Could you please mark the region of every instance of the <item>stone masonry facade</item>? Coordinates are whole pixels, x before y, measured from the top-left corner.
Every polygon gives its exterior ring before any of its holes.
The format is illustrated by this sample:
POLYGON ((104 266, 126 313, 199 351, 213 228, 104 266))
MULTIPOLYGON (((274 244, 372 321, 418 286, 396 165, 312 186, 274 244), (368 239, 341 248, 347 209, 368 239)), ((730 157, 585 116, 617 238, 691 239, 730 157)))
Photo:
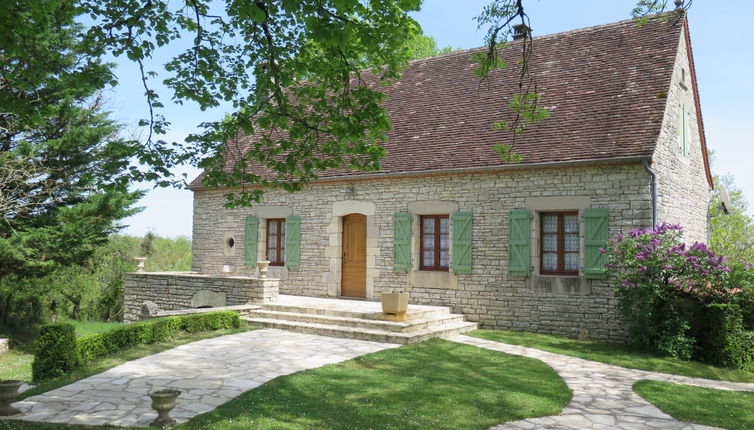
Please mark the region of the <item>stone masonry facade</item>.
POLYGON ((682 30, 674 69, 667 98, 667 103, 663 123, 653 159, 652 166, 657 175, 658 193, 658 222, 680 223, 685 229, 685 239, 689 242, 708 242, 707 216, 709 201, 709 187, 704 166, 703 147, 701 143, 697 105, 692 82, 693 75, 689 55, 687 33, 682 30), (687 120, 689 136, 688 154, 684 155, 680 149, 679 136, 681 104, 687 105, 687 120))
MULTIPOLYGON (((578 276, 544 276, 539 274, 539 213, 551 211, 578 211, 580 221, 581 255, 583 267, 583 212, 589 208, 607 208, 609 236, 652 225, 652 197, 650 176, 639 158, 622 162, 606 160, 590 164, 533 168, 515 168, 448 174, 366 179, 352 178, 328 179, 309 185, 304 191, 294 194, 267 190, 261 203, 251 208, 225 209, 224 190, 194 189, 193 271, 204 273, 232 273, 252 276, 255 269, 244 266, 245 217, 259 217, 259 240, 255 260, 264 259, 265 219, 298 215, 301 219, 301 262, 299 268, 271 267, 270 275, 281 279, 280 293, 315 296, 340 296, 342 217, 352 213, 367 215, 366 299, 378 299, 381 292, 409 291, 412 303, 447 306, 488 328, 519 330, 624 341, 627 332, 616 310, 610 283, 578 276), (449 215, 458 211, 472 212, 472 269, 470 274, 419 271, 418 219, 420 215, 449 215), (524 279, 508 276, 508 244, 509 210, 528 209, 533 215, 530 234, 532 275, 524 279), (393 271, 394 214, 411 213, 413 269, 406 274, 393 271)), ((668 90, 651 96, 666 100, 664 112, 651 120, 661 123, 653 155, 645 157, 657 178, 657 221, 683 224, 687 241, 706 241, 709 191, 691 55, 685 30, 681 32, 668 90), (680 149, 681 105, 686 105, 688 152, 680 149)), ((566 143, 553 143, 553 152, 566 143)))
POLYGON ((532 170, 351 182, 317 183, 300 193, 268 192, 259 206, 243 209, 225 209, 223 192, 215 190, 196 191, 194 195, 193 270, 202 273, 221 273, 225 266, 240 275, 251 275, 255 269, 244 266, 244 221, 246 216, 263 213, 273 208, 301 216, 301 266, 297 269, 277 268, 273 276, 282 278, 281 293, 314 296, 338 296, 340 292, 340 218, 347 213, 362 213, 367 216, 367 298, 377 299, 380 293, 399 290, 411 292, 411 303, 449 306, 485 327, 561 334, 573 336, 583 335, 603 339, 623 339, 626 333, 615 310, 612 290, 606 282, 578 277, 538 276, 538 210, 582 210, 588 208, 609 208, 609 236, 651 225, 650 178, 640 163, 631 164, 532 170), (445 272, 430 273, 419 271, 417 260, 409 274, 393 271, 393 214, 407 212, 415 214, 446 213, 458 210, 471 212, 473 217, 472 273, 468 274, 445 272), (508 212, 514 209, 529 209, 535 214, 531 230, 531 247, 534 275, 526 279, 508 277, 508 212), (235 252, 227 252, 228 238, 234 238, 235 252))
POLYGON ((257 303, 268 303, 274 301, 278 294, 279 280, 271 278, 264 279, 235 276, 222 276, 180 272, 150 272, 146 273, 126 273, 124 303, 126 311, 123 322, 130 323, 142 320, 141 307, 144 302, 151 301, 164 311, 188 309, 206 305, 211 307, 242 305, 257 303), (207 296, 211 297, 212 301, 206 301, 207 296), (197 303, 197 299, 202 301, 197 303))

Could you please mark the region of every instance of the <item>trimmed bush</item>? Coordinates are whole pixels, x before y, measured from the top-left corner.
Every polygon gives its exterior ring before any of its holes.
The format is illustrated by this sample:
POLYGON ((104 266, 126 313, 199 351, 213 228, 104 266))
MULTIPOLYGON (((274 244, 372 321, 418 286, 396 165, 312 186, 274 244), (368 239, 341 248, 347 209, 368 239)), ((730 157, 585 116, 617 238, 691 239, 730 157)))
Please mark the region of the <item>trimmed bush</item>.
POLYGON ((754 369, 754 335, 743 330, 743 319, 740 307, 734 304, 712 304, 705 307, 705 315, 699 335, 699 357, 708 362, 714 364, 742 369, 754 369))
POLYGON ((149 344, 176 337, 179 332, 198 333, 196 332, 242 327, 242 321, 239 315, 232 311, 219 311, 168 317, 131 324, 107 331, 75 338, 75 328, 70 324, 54 324, 42 327, 42 335, 38 338, 33 367, 33 376, 35 381, 56 377, 76 368, 80 365, 134 346, 149 344))
POLYGON ((75 327, 71 324, 63 323, 61 324, 50 324, 42 326, 40 331, 40 335, 35 342, 35 347, 34 360, 32 364, 32 378, 34 382, 56 377, 60 376, 78 367, 81 362, 77 349, 75 333, 75 327))
POLYGON ((182 320, 181 329, 187 332, 192 333, 203 331, 214 330, 233 327, 236 328, 241 327, 242 321, 237 313, 232 311, 219 311, 207 313, 186 315, 182 316, 182 320))

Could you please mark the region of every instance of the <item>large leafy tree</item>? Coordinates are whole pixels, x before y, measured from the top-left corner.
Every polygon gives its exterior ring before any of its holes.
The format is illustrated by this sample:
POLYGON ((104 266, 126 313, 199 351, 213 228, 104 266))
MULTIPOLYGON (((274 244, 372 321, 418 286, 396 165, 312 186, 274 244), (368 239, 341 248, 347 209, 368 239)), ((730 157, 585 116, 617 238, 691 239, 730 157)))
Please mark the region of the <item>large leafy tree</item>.
POLYGON ((737 188, 731 176, 724 176, 714 175, 715 189, 711 195, 709 212, 710 228, 710 248, 717 253, 724 255, 733 262, 754 262, 754 221, 748 213, 748 204, 741 189, 737 188), (720 185, 724 185, 729 192, 730 204, 727 214, 722 211, 720 194, 722 189, 720 185))
MULTIPOLYGON (((81 41, 91 59, 105 54, 124 55, 140 66, 149 111, 144 123, 149 132, 137 159, 148 169, 139 176, 167 185, 171 166, 189 161, 207 169, 206 184, 236 189, 232 204, 249 204, 262 193, 258 188, 237 188, 246 185, 263 185, 295 190, 317 177, 319 172, 333 168, 378 169, 385 150, 380 145, 390 127, 379 88, 398 79, 408 60, 416 56, 416 44, 411 43, 421 31, 409 14, 419 9, 423 0, 188 0, 173 2, 166 0, 70 0, 88 27, 81 41), (159 139, 170 124, 159 112, 165 97, 171 97, 173 103, 195 103, 204 110, 228 103, 233 110, 222 120, 202 124, 202 131, 189 137, 185 145, 159 139), (161 48, 176 53, 160 70, 159 76, 172 93, 168 95, 155 93, 153 85, 157 73, 147 70, 150 58, 161 48), (261 178, 247 170, 248 164, 264 165, 268 174, 261 178), (244 136, 244 146, 231 144, 244 136)), ((481 79, 496 67, 517 67, 521 82, 519 94, 514 95, 511 107, 517 116, 512 124, 501 124, 515 133, 522 131, 521 122, 541 120, 548 115, 538 105, 537 87, 527 64, 533 48, 530 37, 524 38, 522 60, 508 66, 499 54, 511 36, 513 25, 529 23, 523 0, 491 0, 478 17, 479 26, 488 30, 485 42, 490 49, 474 57, 481 79)), ((18 5, 2 12, 7 30, 21 27, 21 32, 5 31, 9 40, 25 36, 27 22, 46 19, 60 3, 59 1, 23 2, 27 21, 12 19, 18 5)), ((639 17, 668 8, 668 0, 639 0, 633 15, 639 17)), ((92 82, 87 79, 67 79, 70 88, 87 88, 92 82)), ((27 42, 42 48, 47 41, 32 36, 27 42)), ((30 72, 28 82, 33 84, 46 78, 30 72)), ((511 156, 510 147, 500 152, 511 156)))
POLYGON ((137 153, 140 144, 118 138, 119 128, 104 111, 100 91, 112 82, 110 66, 99 61, 82 34, 83 29, 74 22, 81 11, 66 0, 47 0, 42 2, 10 2, 0 10, 0 26, 6 30, 0 33, 0 209, 0 320, 4 317, 20 291, 21 280, 44 275, 61 267, 84 262, 112 231, 117 230, 116 221, 134 212, 131 207, 140 196, 140 192, 127 192, 129 159, 137 153))
MULTIPOLYGON (((181 2, 124 0, 80 0, 80 6, 94 19, 87 36, 93 45, 117 55, 126 55, 141 66, 150 115, 144 122, 151 130, 140 160, 151 166, 150 178, 165 178, 171 165, 190 160, 207 170, 206 185, 234 188, 230 204, 249 204, 260 196, 260 189, 238 188, 247 185, 262 185, 297 190, 323 170, 333 168, 378 169, 385 150, 379 145, 390 127, 378 86, 392 83, 415 54, 416 45, 409 42, 420 33, 419 25, 408 14, 420 8, 422 0, 224 0, 186 0, 181 2), (230 103, 233 111, 222 121, 203 123, 203 131, 189 137, 184 148, 158 139, 169 123, 159 113, 161 99, 149 82, 155 75, 145 69, 146 61, 158 50, 188 36, 192 39, 188 48, 178 43, 177 55, 165 65, 164 83, 171 89, 174 103, 195 102, 202 109, 214 108, 222 102, 230 103), (248 172, 249 163, 265 166, 268 173, 264 178, 248 172), (242 148, 231 144, 246 135, 242 148)), ((521 61, 508 66, 499 54, 511 36, 514 25, 530 23, 522 0, 491 0, 478 17, 479 26, 488 30, 485 42, 490 49, 474 57, 479 64, 477 72, 482 79, 495 67, 517 67, 521 82, 519 94, 513 95, 514 122, 496 124, 517 134, 523 130, 522 122, 543 120, 548 115, 538 104, 537 86, 527 66, 533 43, 529 35, 524 39, 521 61)), ((638 18, 672 7, 667 0, 639 0, 632 14, 638 18)), ((501 148, 501 153, 514 162, 512 148, 501 148)))

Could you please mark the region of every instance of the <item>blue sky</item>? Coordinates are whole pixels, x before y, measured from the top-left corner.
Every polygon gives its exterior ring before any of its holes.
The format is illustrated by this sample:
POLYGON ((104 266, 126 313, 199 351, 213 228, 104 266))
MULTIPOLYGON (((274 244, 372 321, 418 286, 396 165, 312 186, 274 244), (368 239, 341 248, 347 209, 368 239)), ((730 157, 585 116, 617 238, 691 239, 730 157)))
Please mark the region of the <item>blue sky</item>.
MULTIPOLYGON (((708 147, 714 151, 713 173, 732 175, 737 186, 743 190, 748 201, 754 203, 754 126, 752 102, 754 98, 754 2, 746 0, 721 2, 696 0, 688 13, 704 123, 708 147)), ((635 0, 581 0, 577 2, 558 0, 527 0, 524 4, 530 17, 534 35, 543 35, 628 19, 635 0)), ((468 0, 426 0, 422 11, 414 15, 425 33, 435 38, 439 45, 465 49, 482 46, 484 32, 477 29, 474 17, 478 15, 486 1, 468 0)), ((154 189, 139 204, 146 209, 124 221, 126 234, 142 235, 149 231, 162 236, 191 236, 192 210, 192 193, 186 190, 170 189, 154 189)), ((130 132, 138 136, 141 132, 134 124, 147 113, 136 68, 126 60, 116 60, 120 85, 108 95, 114 117, 128 125, 130 132)), ((171 105, 168 92, 162 92, 166 107, 164 113, 172 125, 167 140, 180 141, 201 122, 220 118, 227 106, 204 113, 192 105, 171 105)), ((192 178, 200 172, 191 166, 176 170, 192 178)), ((150 69, 159 72, 160 62, 167 58, 156 58, 150 69)), ((151 189, 150 184, 139 184, 140 189, 151 189)))

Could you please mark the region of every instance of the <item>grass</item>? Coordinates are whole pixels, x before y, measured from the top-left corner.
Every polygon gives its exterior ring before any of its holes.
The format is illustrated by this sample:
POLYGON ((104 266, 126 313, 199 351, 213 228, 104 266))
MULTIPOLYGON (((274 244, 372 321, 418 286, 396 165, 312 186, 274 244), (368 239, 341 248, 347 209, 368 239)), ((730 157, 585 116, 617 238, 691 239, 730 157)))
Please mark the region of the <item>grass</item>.
MULTIPOLYGON (((531 417, 558 414, 571 398, 571 392, 556 373, 540 361, 436 339, 430 341, 369 354, 348 361, 277 378, 228 402, 215 410, 196 417, 175 429, 216 429, 220 430, 263 429, 287 430, 300 429, 485 429, 497 423, 531 417)), ((16 421, 3 428, 4 421, 0 421, 0 430, 94 429, 82 426, 62 426, 16 421)))
POLYGON ((691 422, 716 427, 731 429, 754 429, 754 392, 739 392, 697 387, 656 381, 643 380, 634 384, 633 389, 642 397, 676 419, 686 422, 691 422))
POLYGON ((77 336, 82 336, 102 332, 107 331, 112 329, 123 325, 123 323, 115 322, 91 321, 80 321, 71 320, 67 321, 60 321, 63 322, 70 323, 74 325, 76 332, 77 336))
POLYGON ((184 429, 406 429, 485 429, 497 423, 531 417, 558 414, 571 398, 571 391, 553 370, 539 361, 436 339, 419 344, 381 351, 341 363, 278 378, 180 426, 184 429))
POLYGON ((30 381, 31 377, 31 364, 33 360, 33 355, 12 349, 0 355, 0 380, 23 380, 30 381))
POLYGON ((624 367, 652 371, 718 380, 724 380, 740 382, 754 382, 754 372, 734 369, 722 368, 698 362, 681 360, 648 352, 623 344, 599 341, 583 341, 560 336, 498 330, 476 330, 469 335, 489 340, 524 346, 551 352, 624 367))

